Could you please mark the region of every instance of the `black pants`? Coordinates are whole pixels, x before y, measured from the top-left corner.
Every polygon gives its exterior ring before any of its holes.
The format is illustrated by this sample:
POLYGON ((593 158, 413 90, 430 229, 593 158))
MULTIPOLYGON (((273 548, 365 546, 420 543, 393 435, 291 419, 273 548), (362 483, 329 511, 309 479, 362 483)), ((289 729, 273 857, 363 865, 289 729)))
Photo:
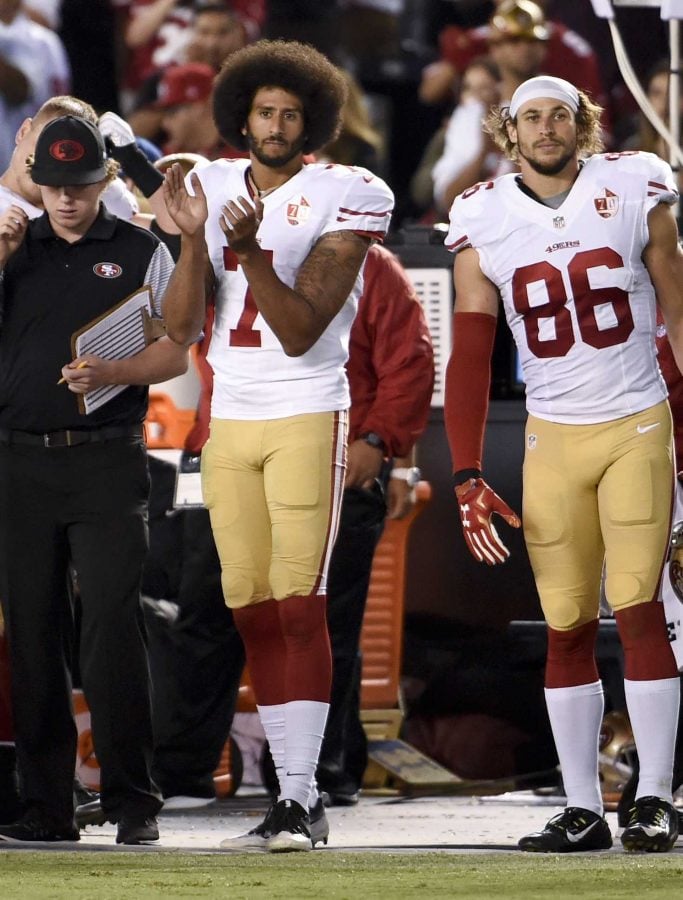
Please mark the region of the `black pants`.
POLYGON ((176 597, 177 617, 169 621, 158 612, 152 620, 148 615, 154 695, 155 748, 153 774, 164 795, 214 796, 213 775, 231 727, 244 660, 242 641, 234 625, 231 611, 226 607, 221 589, 220 568, 207 510, 199 509, 179 512, 181 570, 176 597))
MULTIPOLYGON (((153 772, 165 795, 211 796, 212 777, 231 727, 244 660, 243 646, 222 596, 219 563, 206 510, 177 512, 180 530, 174 530, 166 514, 153 515, 151 522, 153 551, 146 567, 149 591, 158 593, 161 586, 178 605, 177 618, 171 623, 160 615, 148 620, 150 627, 150 651, 155 692, 155 730, 157 737, 153 772), (159 572, 171 572, 179 559, 183 562, 177 586, 159 572), (165 541, 155 541, 155 531, 165 532, 165 541)), ((378 483, 373 491, 347 490, 344 495, 339 533, 332 556, 328 582, 328 619, 333 657, 333 679, 331 705, 318 773, 321 787, 336 792, 358 790, 367 760, 366 742, 359 715, 360 663, 358 647, 374 550, 382 531, 386 510, 382 486, 378 483)), ((152 508, 171 512, 173 479, 163 465, 152 459, 152 508)))
POLYGON ((327 615, 333 658, 333 673, 330 709, 317 770, 319 788, 334 793, 352 793, 359 790, 367 763, 367 740, 359 717, 360 701, 361 661, 359 650, 360 638, 374 553, 383 529, 386 512, 383 490, 378 482, 371 491, 348 489, 344 492, 339 533, 332 554, 328 579, 327 615))
POLYGON ((82 685, 91 713, 93 739, 101 771, 102 808, 115 820, 124 812, 153 814, 161 807, 159 795, 151 779, 152 737, 149 675, 140 603, 140 580, 147 547, 147 502, 149 482, 145 447, 139 438, 122 438, 109 441, 61 448, 0 444, 0 561, 2 572, 2 595, 9 637, 17 754, 22 796, 28 807, 39 807, 60 822, 72 821, 76 733, 71 702, 71 664, 68 647, 72 646, 73 616, 67 585, 69 566, 75 570, 81 608, 80 667, 82 685))

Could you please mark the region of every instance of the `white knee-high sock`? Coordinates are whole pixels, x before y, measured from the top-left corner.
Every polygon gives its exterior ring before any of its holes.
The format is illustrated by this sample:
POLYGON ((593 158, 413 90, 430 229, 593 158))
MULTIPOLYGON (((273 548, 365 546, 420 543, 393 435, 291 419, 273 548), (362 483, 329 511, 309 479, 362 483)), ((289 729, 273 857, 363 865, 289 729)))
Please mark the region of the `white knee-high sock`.
POLYGON ((305 810, 308 806, 330 704, 318 701, 298 700, 285 703, 285 740, 284 769, 281 781, 280 799, 292 799, 299 803, 305 810))
POLYGON ((548 712, 561 768, 568 806, 586 808, 602 816, 603 808, 598 769, 599 738, 604 709, 604 698, 601 681, 578 686, 544 689, 548 712))
POLYGON ((282 792, 282 780, 285 750, 285 704, 276 704, 278 705, 257 706, 258 713, 269 745, 278 781, 280 796, 282 792))
POLYGON ((672 775, 677 728, 680 687, 679 677, 654 680, 637 681, 625 679, 624 684, 628 712, 638 753, 639 767, 639 777, 636 799, 646 796, 655 796, 671 802, 672 798, 672 775))

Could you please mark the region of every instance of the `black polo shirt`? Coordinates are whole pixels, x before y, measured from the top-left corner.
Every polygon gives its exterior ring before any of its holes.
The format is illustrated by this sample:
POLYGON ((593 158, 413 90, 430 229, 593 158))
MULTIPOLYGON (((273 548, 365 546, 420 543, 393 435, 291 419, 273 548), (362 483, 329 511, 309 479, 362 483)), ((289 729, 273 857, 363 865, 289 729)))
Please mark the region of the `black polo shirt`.
POLYGON ((115 424, 132 424, 142 422, 147 411, 147 387, 130 386, 91 414, 85 415, 79 412, 77 397, 65 384, 58 385, 62 367, 72 359, 71 335, 93 319, 106 312, 146 283, 151 283, 157 313, 173 264, 167 250, 153 233, 110 215, 101 204, 98 216, 85 237, 71 244, 54 234, 47 213, 29 223, 25 240, 8 262, 3 279, 3 319, 0 340, 0 427, 40 433, 65 429, 86 429, 115 424))

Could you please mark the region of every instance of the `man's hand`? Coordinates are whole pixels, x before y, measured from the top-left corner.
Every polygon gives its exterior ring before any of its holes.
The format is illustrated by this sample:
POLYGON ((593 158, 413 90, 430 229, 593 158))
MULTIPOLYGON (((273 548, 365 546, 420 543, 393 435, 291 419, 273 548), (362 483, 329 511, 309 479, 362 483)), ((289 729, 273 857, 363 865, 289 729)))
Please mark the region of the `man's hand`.
POLYGON ((239 196, 236 201, 230 201, 222 207, 222 216, 219 224, 226 237, 229 247, 237 254, 248 251, 258 246, 256 240, 256 235, 263 217, 263 204, 257 196, 253 197, 253 206, 245 197, 239 196))
POLYGON ((391 520, 398 520, 403 518, 411 512, 416 502, 416 489, 409 486, 405 480, 390 477, 387 488, 387 518, 391 520))
POLYGON ((114 379, 114 368, 116 361, 105 359, 91 355, 87 355, 73 360, 61 369, 62 379, 66 383, 69 390, 78 394, 84 394, 103 386, 116 383, 114 379))
POLYGON ((522 522, 514 512, 492 489, 482 478, 471 478, 456 487, 455 491, 459 506, 463 531, 468 548, 477 561, 493 565, 505 562, 510 553, 500 538, 492 522, 493 513, 500 515, 511 527, 519 528, 522 522))
POLYGON ((191 197, 186 188, 182 168, 178 163, 174 163, 166 172, 163 188, 165 204, 168 212, 183 235, 193 236, 199 232, 203 233, 204 225, 208 217, 208 209, 206 197, 200 181, 196 174, 190 174, 191 182, 195 195, 191 197))
POLYGON ((0 217, 0 266, 4 266, 11 256, 21 244, 25 235, 29 220, 25 211, 19 206, 11 205, 0 217))
POLYGON ((370 489, 375 479, 379 475, 383 461, 383 454, 381 449, 372 446, 362 439, 354 440, 349 446, 347 453, 347 464, 345 480, 345 488, 355 487, 370 489))

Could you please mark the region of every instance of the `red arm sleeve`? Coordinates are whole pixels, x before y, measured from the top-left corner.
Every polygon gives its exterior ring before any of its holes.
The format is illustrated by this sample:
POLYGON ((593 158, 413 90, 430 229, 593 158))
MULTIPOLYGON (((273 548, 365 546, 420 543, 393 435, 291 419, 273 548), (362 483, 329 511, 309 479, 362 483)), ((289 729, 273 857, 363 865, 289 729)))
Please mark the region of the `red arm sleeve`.
POLYGON ((369 250, 364 269, 364 289, 359 304, 359 310, 351 332, 349 360, 347 366, 351 394, 350 441, 369 431, 377 433, 385 443, 388 456, 406 456, 426 426, 434 381, 434 364, 432 343, 422 309, 408 276, 397 258, 386 249, 375 245, 369 250))
POLYGON ((486 422, 491 375, 490 370, 496 327, 496 318, 488 314, 471 312, 455 313, 453 321, 453 346, 446 373, 444 418, 454 472, 464 469, 481 469, 484 431, 486 422))

